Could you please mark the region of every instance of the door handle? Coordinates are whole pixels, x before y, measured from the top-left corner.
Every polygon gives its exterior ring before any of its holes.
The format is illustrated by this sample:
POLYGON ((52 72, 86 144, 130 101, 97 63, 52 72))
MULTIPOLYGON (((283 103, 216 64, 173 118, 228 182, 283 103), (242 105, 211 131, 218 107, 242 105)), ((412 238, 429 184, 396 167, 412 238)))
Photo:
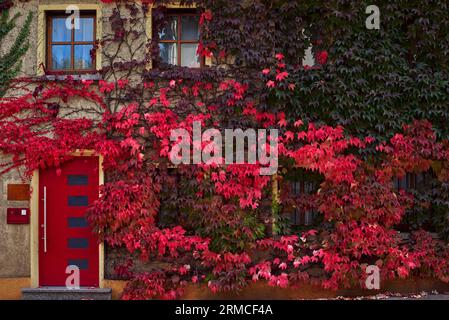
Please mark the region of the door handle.
POLYGON ((48 252, 47 251, 47 190, 46 186, 44 186, 43 191, 43 211, 44 209, 43 216, 43 226, 42 224, 43 230, 43 238, 42 238, 44 242, 44 253, 48 252))

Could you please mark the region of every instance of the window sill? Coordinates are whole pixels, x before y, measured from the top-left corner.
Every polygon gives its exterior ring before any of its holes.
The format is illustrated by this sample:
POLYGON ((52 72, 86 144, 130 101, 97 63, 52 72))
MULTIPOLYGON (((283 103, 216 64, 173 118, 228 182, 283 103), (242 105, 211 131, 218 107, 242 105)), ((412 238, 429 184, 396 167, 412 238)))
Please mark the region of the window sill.
POLYGON ((73 80, 80 81, 84 80, 87 81, 97 81, 102 79, 101 75, 98 73, 93 73, 89 74, 57 74, 59 75, 53 74, 55 75, 49 74, 41 76, 46 80, 49 81, 64 81, 68 79, 70 76, 73 80))

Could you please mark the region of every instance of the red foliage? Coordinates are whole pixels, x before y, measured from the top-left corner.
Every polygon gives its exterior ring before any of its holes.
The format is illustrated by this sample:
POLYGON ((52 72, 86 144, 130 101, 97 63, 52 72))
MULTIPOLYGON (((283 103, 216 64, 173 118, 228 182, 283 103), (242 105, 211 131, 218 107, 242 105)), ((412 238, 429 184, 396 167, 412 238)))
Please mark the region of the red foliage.
MULTIPOLYGON (((403 132, 377 146, 381 161, 368 161, 357 153, 375 141, 369 137, 362 139, 347 136, 343 128, 309 124, 306 128, 300 119, 287 119, 284 113, 258 110, 252 97, 247 96, 248 84, 229 79, 218 83, 195 82, 188 84, 181 79, 172 79, 162 86, 149 82, 143 84, 143 91, 151 96, 145 103, 127 102, 115 113, 108 106, 108 99, 114 91, 132 89, 127 79, 114 82, 99 81, 98 87, 91 82, 69 79, 64 82, 33 83, 28 79, 20 79, 14 84, 22 95, 0 100, 0 150, 13 158, 2 165, 2 173, 24 165, 29 176, 37 168, 58 167, 70 158, 70 153, 77 149, 92 149, 103 156, 107 182, 101 189, 101 197, 89 211, 89 219, 94 228, 111 247, 124 247, 131 253, 138 253, 142 260, 160 259, 170 266, 150 273, 134 274, 130 265, 120 270, 132 278, 123 295, 123 299, 177 298, 188 283, 206 282, 213 292, 239 289, 251 281, 267 280, 269 285, 285 287, 299 280, 319 281, 323 287, 334 289, 364 282, 366 265, 375 264, 381 267, 383 278, 405 277, 416 271, 424 272, 449 282, 448 250, 423 232, 414 235, 412 244, 403 245, 395 228, 410 205, 410 196, 393 190, 391 179, 411 171, 417 172, 427 170, 436 162, 441 164, 440 179, 448 179, 449 143, 437 141, 430 122, 418 121, 405 127, 403 132), (233 234, 238 237, 250 236, 244 250, 215 252, 211 248, 212 238, 189 233, 180 226, 162 228, 156 223, 160 205, 159 195, 167 178, 163 172, 169 163, 168 156, 174 144, 170 139, 171 129, 183 128, 191 132, 194 120, 206 125, 221 127, 227 116, 244 117, 255 126, 279 129, 279 157, 293 168, 301 168, 320 174, 323 179, 319 191, 310 198, 311 203, 331 226, 331 230, 311 230, 299 235, 272 237, 256 240, 255 231, 240 225, 233 234), (182 108, 171 96, 174 92, 189 100, 189 112, 175 112, 173 106, 182 108), (315 265, 324 269, 324 276, 315 280, 306 271, 315 265), (69 106, 80 98, 84 99, 82 113, 69 106), (221 97, 212 103, 204 97, 214 94, 221 97)), ((246 217, 252 217, 270 183, 271 177, 259 176, 261 164, 220 166, 202 164, 188 169, 193 199, 199 202, 207 198, 222 197, 223 211, 212 214, 214 207, 210 205, 210 224, 214 225, 223 219, 231 221, 232 214, 243 212, 246 217)), ((296 87, 288 83, 289 76, 281 54, 275 55, 276 65, 261 72, 267 88, 272 88, 286 82, 288 91, 296 87)), ((327 51, 317 54, 318 64, 326 64, 327 51)), ((203 24, 212 19, 212 14, 206 11, 201 18, 203 24)), ((210 48, 200 47, 200 53, 211 55, 210 48)))

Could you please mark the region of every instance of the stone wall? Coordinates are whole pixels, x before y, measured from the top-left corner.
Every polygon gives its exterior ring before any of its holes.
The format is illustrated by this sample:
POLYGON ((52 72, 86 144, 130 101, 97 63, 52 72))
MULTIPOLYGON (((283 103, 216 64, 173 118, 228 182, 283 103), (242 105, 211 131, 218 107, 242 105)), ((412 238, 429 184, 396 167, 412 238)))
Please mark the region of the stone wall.
POLYGON ((1 192, 0 201, 0 278, 5 277, 26 277, 30 275, 30 233, 29 224, 7 224, 7 208, 29 208, 29 201, 24 201, 8 200, 7 188, 8 184, 17 184, 28 183, 28 181, 23 179, 19 173, 14 171, 0 177, 0 188, 1 192))
MULTIPOLYGON (((19 171, 13 171, 0 176, 0 278, 27 277, 30 275, 30 235, 29 224, 23 224, 19 225, 7 224, 7 208, 29 208, 29 201, 14 201, 8 200, 7 193, 8 184, 16 184, 29 183, 28 179, 24 178, 19 171)), ((14 7, 10 9, 10 17, 13 17, 18 11, 21 15, 16 22, 16 27, 10 32, 0 48, 2 54, 8 51, 16 38, 30 10, 34 14, 29 37, 30 48, 22 60, 22 69, 19 76, 27 76, 36 74, 36 58, 37 34, 35 31, 37 28, 37 1, 30 1, 28 2, 17 2, 14 7)), ((0 163, 6 163, 9 159, 5 156, 0 154, 0 163)))

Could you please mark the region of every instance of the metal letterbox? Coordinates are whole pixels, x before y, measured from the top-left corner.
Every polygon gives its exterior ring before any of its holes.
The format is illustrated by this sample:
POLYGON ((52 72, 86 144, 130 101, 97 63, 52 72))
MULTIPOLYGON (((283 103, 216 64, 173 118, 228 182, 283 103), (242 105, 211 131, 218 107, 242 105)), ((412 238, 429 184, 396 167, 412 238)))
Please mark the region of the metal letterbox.
POLYGON ((7 208, 7 224, 29 224, 29 219, 30 215, 29 212, 30 212, 29 208, 7 208))

